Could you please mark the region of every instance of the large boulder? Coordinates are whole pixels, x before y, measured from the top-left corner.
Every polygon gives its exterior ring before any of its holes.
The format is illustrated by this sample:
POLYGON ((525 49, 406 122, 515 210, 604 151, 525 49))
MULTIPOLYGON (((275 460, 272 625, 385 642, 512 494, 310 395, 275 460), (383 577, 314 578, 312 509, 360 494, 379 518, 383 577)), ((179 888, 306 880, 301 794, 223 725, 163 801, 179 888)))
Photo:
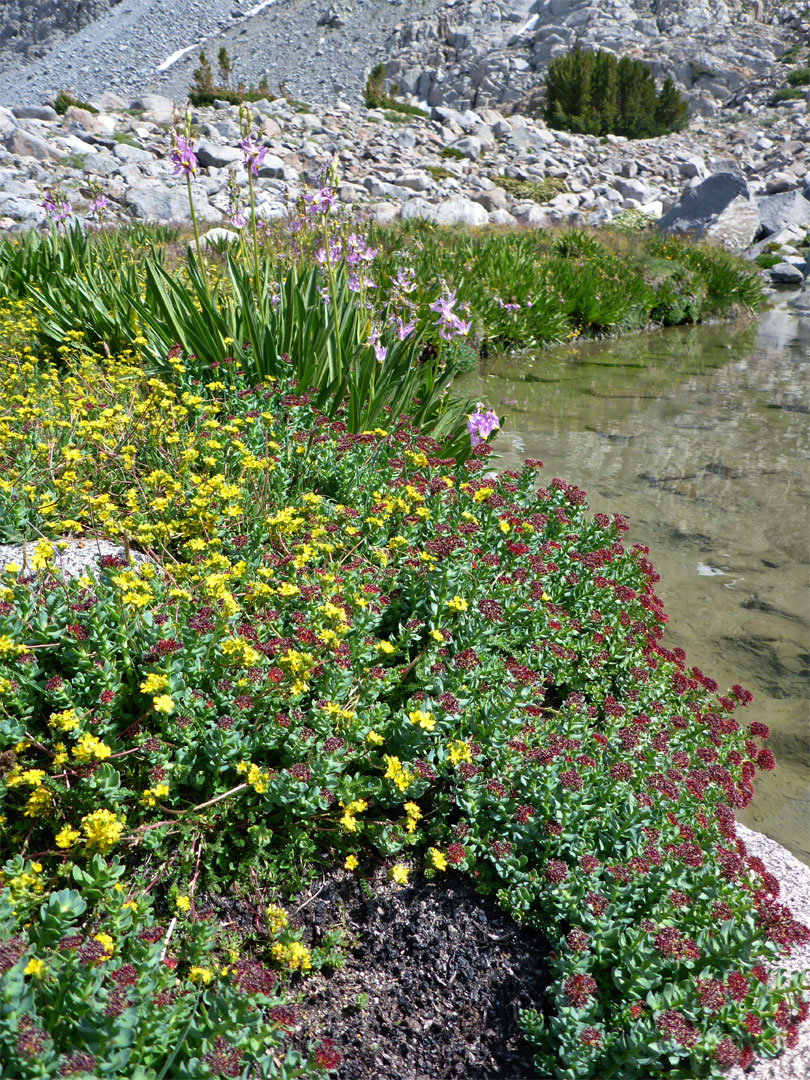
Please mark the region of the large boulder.
POLYGON ((678 204, 659 219, 658 228, 662 233, 689 234, 695 237, 720 243, 739 254, 754 240, 760 225, 759 213, 745 180, 741 175, 731 172, 721 172, 712 175, 698 185, 685 192, 678 204))
POLYGON ((6 137, 5 144, 10 152, 19 156, 35 158, 41 162, 55 162, 62 161, 66 155, 49 141, 38 136, 18 126, 6 137))
MULTIPOLYGON (((135 184, 125 192, 124 201, 131 209, 135 217, 154 222, 190 222, 190 212, 186 187, 170 187, 163 181, 149 179, 135 184)), ((221 218, 220 213, 209 204, 205 190, 196 184, 192 186, 196 214, 199 220, 207 222, 218 222, 221 218)))
POLYGON ((195 150, 199 164, 204 167, 225 168, 233 167, 242 162, 243 156, 241 149, 233 146, 220 144, 205 140, 198 143, 195 150))
POLYGON ((756 202, 760 217, 760 227, 757 239, 761 239, 791 226, 810 226, 810 202, 798 189, 759 198, 756 202))
POLYGON ((454 197, 445 200, 438 205, 433 219, 436 224, 448 226, 479 226, 488 224, 489 218, 488 213, 481 204, 465 197, 454 197))

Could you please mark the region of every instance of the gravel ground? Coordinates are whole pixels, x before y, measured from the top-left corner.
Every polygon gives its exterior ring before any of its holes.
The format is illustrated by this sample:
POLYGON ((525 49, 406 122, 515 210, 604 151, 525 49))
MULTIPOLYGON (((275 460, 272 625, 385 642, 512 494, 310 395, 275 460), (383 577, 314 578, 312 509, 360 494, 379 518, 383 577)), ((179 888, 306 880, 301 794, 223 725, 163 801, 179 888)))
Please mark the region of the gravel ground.
POLYGON ((264 8, 261 0, 127 0, 72 36, 56 41, 44 57, 26 65, 10 54, 0 52, 0 105, 39 104, 52 99, 60 89, 69 89, 81 99, 91 100, 110 90, 127 102, 142 92, 154 91, 182 101, 203 48, 215 69, 219 47, 224 44, 233 63, 235 78, 253 86, 265 75, 274 94, 283 88, 293 96, 314 103, 327 103, 340 96, 358 105, 369 69, 383 56, 383 45, 391 29, 405 14, 439 8, 441 0, 347 0, 334 6, 329 0, 275 0, 264 8), (162 73, 158 70, 172 55, 191 46, 190 52, 162 73), (319 20, 338 9, 342 26, 318 25, 319 20))

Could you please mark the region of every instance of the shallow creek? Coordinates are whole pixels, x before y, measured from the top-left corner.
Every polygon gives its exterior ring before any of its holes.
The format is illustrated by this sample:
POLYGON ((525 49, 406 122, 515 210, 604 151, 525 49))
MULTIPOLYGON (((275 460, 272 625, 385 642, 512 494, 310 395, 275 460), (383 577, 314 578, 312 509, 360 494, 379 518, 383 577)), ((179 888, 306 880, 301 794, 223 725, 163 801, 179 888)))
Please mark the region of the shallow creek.
POLYGON ((664 644, 686 649, 688 665, 697 665, 725 689, 737 681, 754 693, 754 702, 740 718, 768 723, 778 766, 773 773, 758 773, 755 801, 739 816, 745 824, 772 837, 810 865, 810 318, 797 318, 779 298, 755 323, 672 329, 610 342, 487 361, 460 381, 457 388, 490 404, 507 420, 495 445, 499 468, 512 467, 528 456, 542 459, 546 480, 557 475, 585 489, 592 511, 621 512, 632 524, 629 540, 647 544, 662 581, 656 586, 670 616, 664 644))

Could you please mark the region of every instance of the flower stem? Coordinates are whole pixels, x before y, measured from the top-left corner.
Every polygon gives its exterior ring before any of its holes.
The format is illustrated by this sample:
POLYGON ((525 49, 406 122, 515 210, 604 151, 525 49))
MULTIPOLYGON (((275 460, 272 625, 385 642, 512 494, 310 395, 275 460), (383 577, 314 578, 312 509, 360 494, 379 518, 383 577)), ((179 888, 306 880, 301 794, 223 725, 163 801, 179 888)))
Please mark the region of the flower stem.
POLYGON ((259 260, 256 217, 255 208, 254 188, 252 171, 249 166, 248 171, 249 190, 251 211, 251 223, 253 248, 255 284, 255 288, 257 299, 260 295, 260 281, 259 260))
POLYGON ((186 180, 188 197, 194 234, 195 236, 195 243, 198 260, 207 292, 210 292, 210 286, 204 260, 202 255, 199 232, 191 185, 190 175, 187 173, 186 180))

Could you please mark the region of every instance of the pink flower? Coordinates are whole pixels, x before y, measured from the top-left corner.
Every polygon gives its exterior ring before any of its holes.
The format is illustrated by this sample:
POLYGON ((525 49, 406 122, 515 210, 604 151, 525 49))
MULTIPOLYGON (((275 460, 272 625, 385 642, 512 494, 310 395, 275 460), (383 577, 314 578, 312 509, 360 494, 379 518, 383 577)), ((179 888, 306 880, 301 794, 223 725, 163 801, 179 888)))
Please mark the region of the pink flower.
POLYGON ((176 137, 176 141, 171 156, 172 165, 175 175, 188 177, 195 174, 197 166, 197 161, 192 142, 181 135, 176 137))
POLYGON ((267 148, 259 145, 253 141, 251 137, 247 136, 240 144, 243 154, 243 162, 244 166, 252 176, 256 176, 267 152, 267 148))

